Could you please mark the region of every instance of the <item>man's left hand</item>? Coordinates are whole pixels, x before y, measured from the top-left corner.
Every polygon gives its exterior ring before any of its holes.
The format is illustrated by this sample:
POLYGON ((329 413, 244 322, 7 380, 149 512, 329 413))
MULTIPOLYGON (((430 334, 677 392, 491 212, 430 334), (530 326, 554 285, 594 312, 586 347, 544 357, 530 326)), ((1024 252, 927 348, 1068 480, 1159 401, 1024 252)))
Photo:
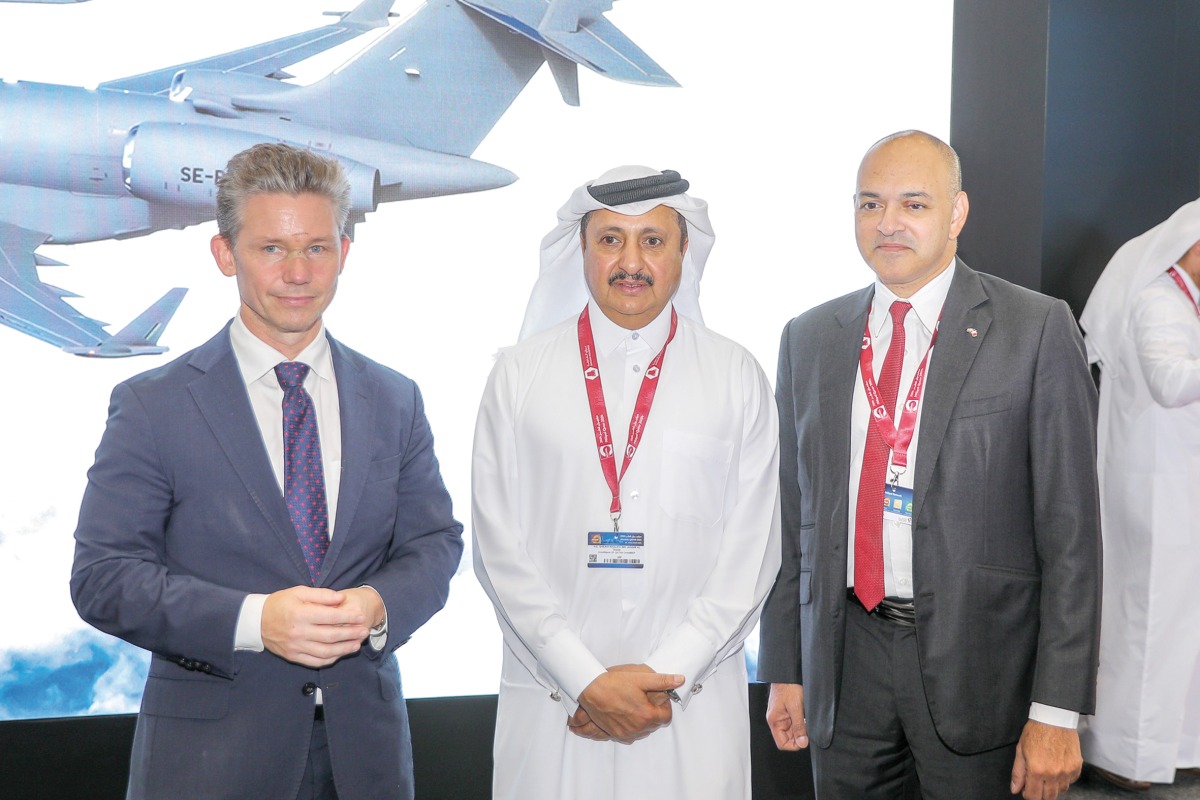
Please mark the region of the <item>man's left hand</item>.
POLYGON ((1066 792, 1070 784, 1079 777, 1083 763, 1077 731, 1029 720, 1026 724, 1018 743, 1011 778, 1010 790, 1012 794, 1020 794, 1026 800, 1053 800, 1066 792))
POLYGON ((384 605, 380 595, 375 589, 367 586, 342 590, 338 593, 343 596, 343 606, 347 608, 356 608, 362 613, 368 628, 376 628, 381 624, 384 618, 384 605))
POLYGON ((580 737, 596 741, 608 741, 612 738, 597 725, 592 720, 586 709, 580 706, 574 714, 568 718, 567 726, 572 733, 580 737))

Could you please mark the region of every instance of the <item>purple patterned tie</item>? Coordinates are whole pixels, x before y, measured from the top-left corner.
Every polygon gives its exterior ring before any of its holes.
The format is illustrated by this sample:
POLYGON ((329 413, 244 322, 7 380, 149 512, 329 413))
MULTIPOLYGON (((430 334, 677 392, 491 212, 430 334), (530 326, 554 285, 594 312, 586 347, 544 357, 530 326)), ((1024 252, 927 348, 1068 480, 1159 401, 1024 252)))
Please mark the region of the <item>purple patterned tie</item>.
POLYGON ((321 449, 314 405, 302 383, 311 367, 301 362, 282 362, 274 368, 280 384, 284 389, 283 422, 285 453, 285 501, 309 570, 311 583, 315 585, 319 576, 322 562, 328 548, 328 515, 321 449))

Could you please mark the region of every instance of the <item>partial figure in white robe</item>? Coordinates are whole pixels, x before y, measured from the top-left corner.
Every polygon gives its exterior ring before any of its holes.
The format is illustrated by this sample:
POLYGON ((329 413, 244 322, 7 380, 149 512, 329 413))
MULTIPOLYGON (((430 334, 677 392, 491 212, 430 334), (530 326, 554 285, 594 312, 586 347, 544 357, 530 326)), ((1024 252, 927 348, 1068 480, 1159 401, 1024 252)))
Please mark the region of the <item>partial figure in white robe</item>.
POLYGON ((751 797, 746 668, 742 647, 779 568, 778 425, 771 389, 760 367, 745 349, 703 327, 696 301, 699 279, 713 239, 704 203, 686 196, 686 181, 647 168, 620 168, 579 189, 559 214, 560 224, 543 242, 543 264, 518 345, 501 351, 481 402, 472 463, 475 571, 497 610, 505 645, 495 741, 493 795, 497 800, 666 800, 734 800, 751 797), (629 266, 629 274, 589 292, 580 244, 580 218, 589 211, 614 211, 610 228, 601 216, 588 223, 600 246, 629 250, 679 244, 674 214, 665 217, 670 230, 629 231, 664 205, 687 218, 686 252, 673 269, 680 288, 664 296, 672 277, 629 266), (580 313, 586 308, 619 475, 630 423, 645 382, 658 384, 640 442, 619 484, 619 527, 624 547, 596 544, 614 530, 613 497, 602 468, 581 355, 580 313), (651 680, 673 680, 671 692, 638 690, 636 700, 662 716, 655 725, 634 733, 605 726, 591 701, 624 664, 651 680), (643 302, 643 275, 657 277, 658 302, 643 302), (592 194, 587 189, 633 183, 633 195, 592 194))
POLYGON ((1163 223, 1125 244, 1109 263, 1093 291, 1081 319, 1091 360, 1099 365, 1101 372, 1098 445, 1104 560, 1103 609, 1096 715, 1080 730, 1084 761, 1134 782, 1172 783, 1177 769, 1200 767, 1200 605, 1196 598, 1200 563, 1200 321, 1198 279, 1200 275, 1200 202, 1187 203, 1163 223))

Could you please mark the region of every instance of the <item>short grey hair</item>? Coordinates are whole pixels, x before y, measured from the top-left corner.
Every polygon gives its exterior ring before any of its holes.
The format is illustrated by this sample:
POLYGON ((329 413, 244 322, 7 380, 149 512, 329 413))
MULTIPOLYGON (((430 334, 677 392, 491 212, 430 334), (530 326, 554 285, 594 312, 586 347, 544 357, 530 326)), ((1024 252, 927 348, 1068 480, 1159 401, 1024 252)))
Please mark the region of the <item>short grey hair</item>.
POLYGON ((216 218, 219 234, 233 244, 242 227, 244 206, 250 196, 258 194, 285 194, 289 195, 314 194, 327 198, 333 204, 339 232, 344 232, 350 210, 351 185, 341 165, 336 159, 323 156, 308 150, 279 142, 257 144, 237 154, 230 160, 218 182, 216 218))

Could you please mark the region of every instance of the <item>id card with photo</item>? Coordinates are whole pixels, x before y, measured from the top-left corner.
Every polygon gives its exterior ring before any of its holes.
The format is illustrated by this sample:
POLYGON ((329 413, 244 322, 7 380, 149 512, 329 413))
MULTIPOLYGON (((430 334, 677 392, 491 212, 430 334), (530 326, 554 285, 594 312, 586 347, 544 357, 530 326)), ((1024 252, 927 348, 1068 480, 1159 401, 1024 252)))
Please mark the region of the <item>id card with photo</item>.
POLYGON ((911 525, 913 509, 913 489, 888 483, 884 490, 884 523, 888 522, 911 525))
POLYGON ((639 532, 613 531, 594 531, 588 533, 587 554, 587 568, 609 568, 640 569, 644 568, 644 534, 639 532))

